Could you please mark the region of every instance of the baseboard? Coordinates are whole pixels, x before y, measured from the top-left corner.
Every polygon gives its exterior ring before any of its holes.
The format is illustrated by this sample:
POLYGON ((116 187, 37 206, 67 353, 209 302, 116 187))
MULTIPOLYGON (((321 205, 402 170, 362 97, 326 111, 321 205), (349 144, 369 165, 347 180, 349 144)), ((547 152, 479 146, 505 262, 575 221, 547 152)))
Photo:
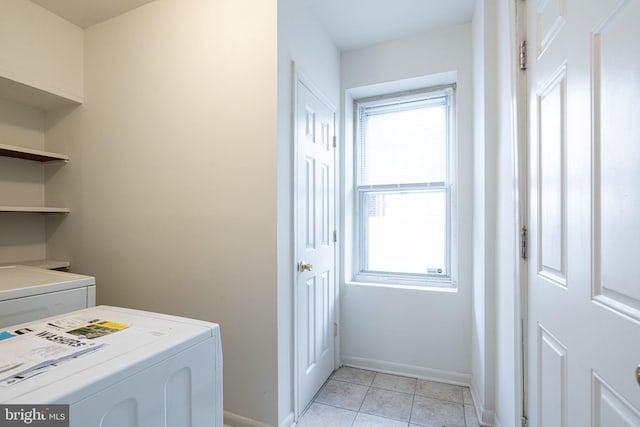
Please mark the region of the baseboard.
POLYGON ((358 368, 399 375, 460 385, 467 386, 471 383, 471 375, 455 372, 441 370, 390 362, 342 355, 342 363, 347 366, 358 368))
POLYGON ((232 413, 228 411, 224 411, 224 426, 227 427, 274 427, 274 426, 255 420, 232 413))
POLYGON ((478 419, 481 426, 486 427, 491 427, 495 421, 496 415, 494 411, 486 410, 483 403, 479 397, 480 395, 477 389, 477 385, 473 381, 470 386, 470 390, 476 413, 478 419))
POLYGON ((292 412, 287 415, 284 420, 280 422, 279 427, 292 427, 296 425, 295 420, 294 413, 292 412))

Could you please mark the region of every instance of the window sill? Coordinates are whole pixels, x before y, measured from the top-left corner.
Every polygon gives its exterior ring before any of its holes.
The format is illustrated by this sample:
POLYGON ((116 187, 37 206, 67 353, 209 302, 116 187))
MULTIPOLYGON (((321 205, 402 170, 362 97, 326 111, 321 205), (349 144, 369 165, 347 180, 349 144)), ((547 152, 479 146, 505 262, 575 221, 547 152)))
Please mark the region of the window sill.
POLYGON ((388 283, 353 281, 346 281, 345 286, 355 286, 378 287, 395 289, 424 291, 448 293, 457 293, 459 288, 452 282, 441 283, 443 282, 436 282, 439 284, 428 283, 428 282, 422 285, 412 285, 396 283, 388 283))

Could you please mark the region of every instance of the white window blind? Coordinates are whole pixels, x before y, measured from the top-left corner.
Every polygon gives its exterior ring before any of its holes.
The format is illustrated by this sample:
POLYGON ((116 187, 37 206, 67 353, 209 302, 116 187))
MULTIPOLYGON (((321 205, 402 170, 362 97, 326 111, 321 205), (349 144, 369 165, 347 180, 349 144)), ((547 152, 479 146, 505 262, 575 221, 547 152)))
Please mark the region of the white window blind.
POLYGON ((452 140, 451 124, 453 87, 445 89, 360 101, 356 105, 358 116, 356 144, 356 166, 355 170, 358 244, 356 248, 357 270, 355 281, 412 282, 447 281, 451 276, 451 200, 452 188, 450 155, 452 140))

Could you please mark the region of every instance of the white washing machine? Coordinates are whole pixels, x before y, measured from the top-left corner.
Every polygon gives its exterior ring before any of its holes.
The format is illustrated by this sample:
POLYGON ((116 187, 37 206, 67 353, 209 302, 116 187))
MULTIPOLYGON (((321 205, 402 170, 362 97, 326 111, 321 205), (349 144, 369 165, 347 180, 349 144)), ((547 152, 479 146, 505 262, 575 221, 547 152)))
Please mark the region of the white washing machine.
POLYGON ((96 282, 94 277, 19 265, 0 267, 0 328, 5 326, 18 324, 84 308, 95 306, 96 300, 96 282))
MULTIPOLYGON (((0 403, 28 405, 41 404, 68 404, 70 427, 223 427, 222 372, 222 354, 219 328, 217 324, 161 314, 107 306, 99 306, 46 319, 42 321, 5 328, 5 334, 27 329, 36 330, 39 324, 70 325, 87 320, 114 322, 125 328, 90 340, 103 345, 99 349, 59 364, 38 375, 13 384, 0 387, 0 403)), ((0 353, 5 346, 17 336, 0 341, 0 353)))

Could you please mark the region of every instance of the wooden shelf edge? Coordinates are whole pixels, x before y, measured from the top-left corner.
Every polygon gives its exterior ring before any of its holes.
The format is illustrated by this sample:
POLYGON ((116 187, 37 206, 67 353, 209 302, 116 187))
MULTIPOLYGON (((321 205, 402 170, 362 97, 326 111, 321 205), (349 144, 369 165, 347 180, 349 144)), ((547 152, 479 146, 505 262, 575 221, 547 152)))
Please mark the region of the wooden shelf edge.
POLYGON ((9 157, 42 162, 57 161, 61 160, 65 161, 69 160, 69 156, 62 154, 26 148, 4 144, 0 144, 0 156, 9 157))
POLYGON ((61 213, 63 214, 70 213, 70 208, 50 207, 36 207, 14 206, 0 206, 0 212, 12 212, 35 213, 61 213))
POLYGON ((26 266, 35 267, 51 270, 61 269, 70 267, 70 262, 66 261, 46 259, 40 260, 19 261, 7 263, 1 263, 0 266, 22 265, 26 266))

